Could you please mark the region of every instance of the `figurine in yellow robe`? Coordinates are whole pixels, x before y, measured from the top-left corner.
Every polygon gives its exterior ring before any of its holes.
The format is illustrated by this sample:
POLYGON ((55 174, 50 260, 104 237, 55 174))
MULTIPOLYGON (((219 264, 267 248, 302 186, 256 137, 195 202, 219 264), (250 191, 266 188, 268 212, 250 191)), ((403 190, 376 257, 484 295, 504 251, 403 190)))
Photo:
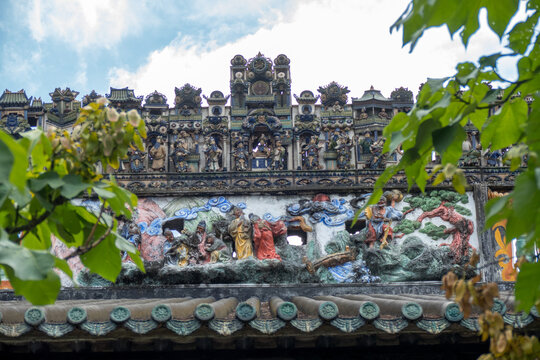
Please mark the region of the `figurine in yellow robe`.
POLYGON ((253 256, 253 251, 251 237, 251 224, 249 220, 245 218, 242 209, 236 207, 232 210, 235 217, 235 219, 231 221, 228 228, 229 234, 234 238, 236 255, 238 260, 244 259, 253 256))

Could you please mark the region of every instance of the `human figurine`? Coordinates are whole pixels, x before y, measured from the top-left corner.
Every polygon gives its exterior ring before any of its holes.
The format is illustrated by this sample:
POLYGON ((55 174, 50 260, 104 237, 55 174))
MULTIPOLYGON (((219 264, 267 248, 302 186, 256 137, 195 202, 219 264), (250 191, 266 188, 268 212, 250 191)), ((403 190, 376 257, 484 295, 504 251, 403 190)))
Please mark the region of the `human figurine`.
MULTIPOLYGON (((139 227, 136 222, 132 222, 124 225, 128 227, 126 230, 124 226, 122 235, 139 251, 141 250, 141 246, 142 240, 141 232, 139 227)), ((130 261, 132 260, 127 252, 123 252, 122 261, 130 261)))
POLYGON ((144 161, 145 153, 140 151, 136 149, 134 150, 130 149, 129 151, 128 149, 129 163, 129 167, 131 171, 136 173, 140 172, 144 170, 144 161))
POLYGON ((338 101, 335 101, 334 105, 332 106, 332 110, 335 112, 343 112, 343 106, 340 105, 338 101))
POLYGON ((382 196, 386 198, 386 204, 392 207, 393 208, 395 208, 396 203, 401 202, 402 199, 403 201, 404 196, 402 192, 398 190, 394 190, 390 191, 385 191, 382 196))
POLYGON ((484 157, 486 161, 487 166, 493 167, 500 166, 501 166, 501 162, 502 156, 501 152, 498 150, 491 152, 489 148, 488 149, 484 154, 484 157))
POLYGON ((186 148, 189 154, 193 153, 194 146, 193 142, 193 138, 184 130, 183 130, 178 134, 178 138, 184 139, 184 140, 186 144, 186 148))
POLYGON ((142 240, 141 233, 140 229, 137 223, 133 222, 129 224, 128 231, 128 235, 127 240, 134 245, 137 249, 138 250, 140 250, 142 240))
POLYGON ((475 142, 474 135, 468 132, 466 139, 462 143, 462 150, 463 154, 459 161, 459 166, 479 166, 481 154, 480 148, 475 147, 473 143, 475 142))
POLYGON ((205 264, 210 261, 210 253, 207 252, 205 247, 207 235, 206 230, 206 222, 202 219, 198 224, 195 233, 191 234, 190 245, 195 248, 193 254, 190 258, 190 263, 205 264))
POLYGON ((364 134, 364 138, 361 140, 360 145, 361 150, 362 154, 368 155, 366 154, 371 154, 371 150, 370 150, 372 143, 373 145, 373 140, 371 137, 371 133, 368 131, 367 130, 364 134))
POLYGON ((302 145, 302 159, 303 169, 310 170, 317 170, 320 168, 319 163, 319 152, 320 148, 317 143, 318 140, 316 136, 312 136, 307 144, 302 145))
POLYGON ((367 207, 358 217, 364 217, 368 220, 367 231, 367 235, 364 241, 368 245, 369 249, 373 247, 376 241, 381 241, 381 249, 394 237, 392 228, 389 224, 393 221, 400 221, 403 217, 403 213, 392 206, 387 206, 387 197, 382 196, 377 204, 367 207))
POLYGON ((220 163, 222 154, 222 150, 216 143, 214 137, 210 136, 207 139, 207 144, 205 145, 204 152, 206 159, 206 165, 205 170, 209 172, 214 171, 220 171, 220 163))
POLYGON ((233 210, 234 219, 231 222, 228 227, 229 234, 230 234, 234 241, 236 254, 238 260, 245 259, 253 256, 253 251, 251 239, 250 235, 251 231, 251 224, 249 220, 245 218, 243 211, 239 207, 234 207, 233 210))
POLYGON ((334 131, 330 132, 328 139, 328 145, 327 149, 330 150, 336 150, 337 144, 338 146, 338 141, 340 137, 340 129, 338 128, 337 127, 334 131))
POLYGON ((399 162, 403 156, 404 152, 402 149, 402 145, 400 143, 395 150, 393 152, 396 161, 399 162))
POLYGON ((383 153, 383 146, 384 148, 385 139, 381 137, 376 141, 373 142, 370 147, 371 158, 367 162, 366 166, 373 169, 380 168, 384 168, 386 159, 388 154, 383 153))
POLYGON ((340 169, 347 169, 350 167, 351 153, 352 144, 351 140, 346 133, 342 133, 337 140, 337 144, 335 148, 338 154, 337 161, 337 167, 340 169))
POLYGON ((259 138, 257 143, 257 147, 256 156, 259 157, 264 157, 268 158, 270 155, 271 151, 270 147, 269 142, 265 134, 263 132, 259 138))
POLYGON ((281 257, 276 252, 274 240, 275 236, 283 235, 287 233, 287 227, 283 221, 278 221, 274 223, 261 219, 258 215, 250 214, 249 218, 253 226, 253 240, 256 256, 259 260, 270 259, 274 259, 281 260, 281 257))
POLYGON ((242 141, 240 141, 236 146, 236 147, 232 154, 234 160, 235 168, 236 171, 246 171, 248 168, 248 164, 249 160, 248 157, 248 153, 242 141))
POLYGON ((285 147, 283 147, 281 142, 280 140, 276 140, 275 146, 272 150, 271 155, 270 169, 273 170, 281 170, 285 169, 285 161, 286 151, 285 147))
POLYGON ((189 247, 185 243, 180 241, 179 239, 175 239, 173 234, 171 230, 167 229, 163 232, 166 239, 163 245, 163 252, 165 263, 166 265, 170 265, 187 266, 189 258, 189 247))
POLYGON ((176 142, 175 147, 173 151, 173 156, 172 156, 175 168, 177 172, 188 172, 189 168, 187 162, 187 157, 189 154, 188 144, 186 139, 179 137, 176 142))
POLYGON ((384 119, 388 119, 389 118, 388 113, 387 114, 384 108, 378 113, 378 115, 379 117, 384 119))
POLYGON ((225 262, 229 262, 232 258, 230 250, 224 242, 213 234, 208 234, 206 241, 205 249, 207 253, 210 253, 210 263, 225 262))
POLYGON ((162 143, 161 137, 157 137, 152 147, 149 152, 152 159, 151 169, 155 171, 165 171, 165 166, 166 150, 162 143))
POLYGON ((364 120, 368 118, 368 115, 365 108, 362 108, 361 112, 359 116, 361 120, 364 120))

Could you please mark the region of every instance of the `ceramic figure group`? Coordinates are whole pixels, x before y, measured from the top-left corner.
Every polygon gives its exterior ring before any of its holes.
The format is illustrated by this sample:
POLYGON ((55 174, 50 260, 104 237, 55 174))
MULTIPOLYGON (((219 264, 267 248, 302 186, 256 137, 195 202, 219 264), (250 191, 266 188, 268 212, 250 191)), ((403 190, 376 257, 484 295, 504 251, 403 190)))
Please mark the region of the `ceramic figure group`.
POLYGON ((234 260, 241 260, 255 257, 260 260, 269 259, 282 260, 276 251, 274 240, 277 236, 286 235, 287 227, 283 221, 270 222, 262 219, 258 215, 250 214, 248 218, 244 214, 242 209, 238 207, 232 207, 232 214, 233 218, 225 227, 225 234, 221 234, 222 239, 215 234, 207 232, 207 225, 205 221, 200 221, 192 234, 182 229, 180 236, 175 237, 171 229, 164 229, 163 234, 166 239, 162 251, 165 265, 176 265, 181 267, 191 265, 203 265, 212 263, 233 261, 233 248, 235 253, 234 260), (232 239, 230 244, 226 244, 225 238, 232 239))

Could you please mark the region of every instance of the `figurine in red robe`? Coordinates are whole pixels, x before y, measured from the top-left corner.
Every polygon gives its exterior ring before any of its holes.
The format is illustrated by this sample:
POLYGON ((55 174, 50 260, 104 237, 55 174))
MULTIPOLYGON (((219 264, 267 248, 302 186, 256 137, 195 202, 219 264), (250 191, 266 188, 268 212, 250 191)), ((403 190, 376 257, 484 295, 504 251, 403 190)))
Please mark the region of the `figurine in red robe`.
POLYGON ((276 253, 274 241, 274 237, 286 234, 287 232, 287 227, 283 221, 271 222, 262 219, 256 215, 250 213, 249 218, 253 225, 253 240, 256 256, 259 260, 268 259, 274 259, 281 260, 280 256, 276 253))

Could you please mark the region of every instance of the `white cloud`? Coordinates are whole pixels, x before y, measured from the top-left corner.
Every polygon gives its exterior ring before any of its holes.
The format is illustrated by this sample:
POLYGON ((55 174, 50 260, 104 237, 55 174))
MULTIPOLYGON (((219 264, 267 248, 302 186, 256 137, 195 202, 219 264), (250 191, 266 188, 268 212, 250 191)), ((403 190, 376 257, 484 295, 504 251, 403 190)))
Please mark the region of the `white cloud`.
POLYGON ((30 52, 22 54, 18 51, 15 44, 10 43, 6 43, 1 50, 2 56, 0 60, 2 67, 0 71, 5 77, 9 76, 15 79, 14 84, 9 90, 13 91, 17 91, 24 88, 27 92, 27 94, 34 94, 42 84, 36 70, 43 57, 41 48, 38 47, 30 52))
POLYGON ((144 21, 149 21, 150 12, 146 11, 146 3, 142 1, 129 2, 125 0, 108 1, 104 0, 55 0, 49 1, 33 0, 28 4, 26 4, 27 22, 33 38, 39 42, 53 39, 62 40, 78 50, 95 47, 103 47, 109 49, 122 40, 125 36, 139 32, 144 21))
POLYGON ((134 87, 138 95, 145 95, 157 89, 168 97, 170 105, 174 96, 174 87, 188 82, 195 86, 203 88, 203 93, 207 94, 216 89, 228 94, 230 59, 236 54, 241 54, 248 58, 255 56, 259 51, 272 59, 284 52, 291 60, 292 92, 298 94, 306 88, 315 92, 319 86, 335 81, 350 88, 352 97, 358 97, 372 85, 388 97, 394 88, 404 85, 416 93, 420 84, 428 77, 440 77, 452 74, 456 61, 471 60, 488 51, 493 52, 500 48, 497 37, 488 30, 481 30, 472 37, 467 53, 457 38, 452 42, 444 28, 427 31, 412 54, 408 54, 408 48, 401 48, 401 34, 389 34, 389 27, 406 7, 407 1, 351 1, 300 2, 294 11, 264 17, 264 27, 235 41, 220 46, 194 45, 193 40, 188 37, 172 42, 164 48, 151 53, 145 64, 132 72, 119 68, 110 69, 109 74, 111 87, 134 87))
POLYGON ((75 82, 76 85, 83 88, 86 87, 88 78, 87 77, 87 63, 83 60, 79 65, 79 67, 78 71, 76 75, 75 82))

